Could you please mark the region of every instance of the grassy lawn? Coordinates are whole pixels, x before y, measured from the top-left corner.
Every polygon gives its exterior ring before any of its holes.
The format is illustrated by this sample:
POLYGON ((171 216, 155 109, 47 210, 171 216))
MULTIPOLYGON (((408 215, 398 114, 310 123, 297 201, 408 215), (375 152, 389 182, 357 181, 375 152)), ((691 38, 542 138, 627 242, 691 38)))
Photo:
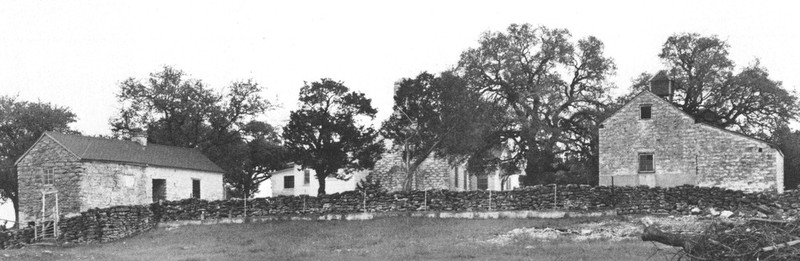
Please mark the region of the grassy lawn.
POLYGON ((598 221, 598 219, 532 220, 518 219, 480 220, 435 219, 400 217, 362 221, 279 221, 267 223, 202 226, 185 226, 170 230, 159 229, 127 239, 104 244, 58 248, 29 247, 25 249, 0 251, 0 260, 420 260, 597 260, 645 260, 653 254, 652 260, 663 260, 674 252, 670 250, 660 250, 652 244, 634 240, 616 242, 606 241, 575 242, 564 240, 545 242, 534 240, 523 240, 503 245, 488 243, 487 240, 516 228, 527 227, 562 227, 583 222, 598 221))

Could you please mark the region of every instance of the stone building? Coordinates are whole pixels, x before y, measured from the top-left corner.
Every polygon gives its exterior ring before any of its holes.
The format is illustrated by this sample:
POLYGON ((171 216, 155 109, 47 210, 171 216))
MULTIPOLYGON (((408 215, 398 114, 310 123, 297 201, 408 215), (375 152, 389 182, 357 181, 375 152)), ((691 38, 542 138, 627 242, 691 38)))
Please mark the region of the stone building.
POLYGON ((599 185, 632 186, 645 185, 649 186, 669 187, 687 184, 702 186, 710 186, 747 191, 776 191, 781 194, 784 189, 783 153, 776 146, 768 142, 735 132, 709 125, 695 119, 670 103, 667 99, 672 96, 672 81, 662 71, 651 80, 651 91, 642 91, 611 116, 601 123, 599 134, 599 185))
MULTIPOLYGON (((499 191, 504 190, 510 190, 520 186, 519 180, 520 174, 516 174, 505 176, 501 176, 498 171, 484 175, 470 175, 466 170, 466 166, 463 164, 456 166, 451 166, 446 159, 436 158, 435 156, 431 156, 420 165, 412 182, 412 189, 417 190, 442 189, 454 191, 491 190, 499 191)), ((398 191, 402 190, 406 175, 404 169, 402 154, 395 152, 384 153, 381 159, 376 164, 372 172, 375 178, 379 180, 384 188, 390 191, 398 191)))
MULTIPOLYGON (((256 193, 256 197, 272 197, 281 195, 292 196, 306 195, 315 196, 318 194, 319 183, 315 175, 315 171, 310 169, 303 169, 298 166, 294 165, 290 167, 272 173, 270 179, 260 184, 258 193, 256 193)), ((367 170, 353 172, 350 177, 345 180, 330 176, 326 178, 326 194, 331 194, 355 190, 358 183, 371 173, 367 170)))
POLYGON ((118 205, 138 205, 151 203, 160 200, 174 200, 188 198, 198 198, 210 200, 223 199, 223 170, 202 154, 199 150, 146 143, 146 137, 140 136, 130 141, 106 139, 50 132, 46 132, 17 161, 19 192, 19 214, 21 223, 43 219, 50 220, 54 219, 54 213, 67 216, 94 208, 101 208, 118 205))

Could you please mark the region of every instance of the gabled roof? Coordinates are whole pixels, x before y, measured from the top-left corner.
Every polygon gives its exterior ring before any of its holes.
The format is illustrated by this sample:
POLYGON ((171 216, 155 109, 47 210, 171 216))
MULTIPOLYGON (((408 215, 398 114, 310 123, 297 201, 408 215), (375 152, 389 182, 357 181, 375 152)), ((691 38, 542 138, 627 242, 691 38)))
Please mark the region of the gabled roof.
POLYGON ((630 104, 640 96, 645 95, 651 95, 663 102, 667 104, 673 109, 685 116, 695 120, 695 124, 699 124, 710 128, 718 130, 763 143, 775 149, 782 155, 784 154, 777 145, 773 143, 757 138, 741 133, 729 130, 706 123, 699 121, 691 115, 685 112, 681 109, 675 105, 668 101, 647 90, 642 90, 639 94, 635 95, 632 99, 625 104, 600 123, 602 125, 607 120, 611 118, 624 108, 630 104))
MULTIPOLYGON (((132 141, 117 140, 65 134, 54 132, 45 132, 42 137, 47 136, 51 138, 81 160, 90 160, 140 164, 174 168, 196 170, 223 173, 222 169, 201 153, 199 149, 186 148, 154 144, 148 144, 144 146, 132 141)), ((21 159, 27 155, 22 155, 21 159)))
POLYGON ((669 76, 667 74, 666 70, 660 70, 657 74, 650 79, 651 82, 654 81, 670 80, 669 76))

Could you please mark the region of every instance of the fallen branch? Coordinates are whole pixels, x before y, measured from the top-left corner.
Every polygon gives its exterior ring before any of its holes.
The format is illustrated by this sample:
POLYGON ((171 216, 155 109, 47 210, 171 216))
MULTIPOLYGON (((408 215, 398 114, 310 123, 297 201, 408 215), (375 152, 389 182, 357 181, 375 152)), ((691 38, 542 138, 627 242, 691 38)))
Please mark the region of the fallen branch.
POLYGON ((798 244, 800 244, 800 240, 793 240, 795 241, 791 241, 768 247, 765 247, 760 250, 763 252, 767 252, 782 248, 792 246, 798 244))
POLYGON ((671 246, 684 248, 685 251, 691 248, 691 241, 685 237, 679 234, 671 233, 664 232, 658 229, 653 226, 646 226, 641 237, 643 241, 649 241, 656 242, 671 246))

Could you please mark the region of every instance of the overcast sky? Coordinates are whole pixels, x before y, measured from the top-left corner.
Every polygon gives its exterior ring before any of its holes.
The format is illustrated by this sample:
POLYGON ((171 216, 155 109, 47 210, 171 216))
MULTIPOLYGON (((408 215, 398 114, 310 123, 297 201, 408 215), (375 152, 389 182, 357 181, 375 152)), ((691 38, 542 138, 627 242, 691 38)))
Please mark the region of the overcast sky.
POLYGON ((166 2, 128 1, 0 1, 0 95, 18 95, 23 100, 38 100, 68 107, 79 116, 74 128, 86 134, 110 134, 108 121, 118 107, 115 97, 120 82, 129 77, 144 79, 164 65, 173 66, 219 90, 236 80, 252 79, 266 88, 264 96, 283 105, 282 109, 268 113, 273 125, 285 125, 289 111, 296 107, 297 92, 304 83, 326 77, 341 81, 350 88, 364 92, 378 108, 380 121, 391 112, 393 83, 402 77, 412 77, 423 71, 440 72, 456 64, 462 51, 475 46, 482 32, 504 30, 510 23, 527 23, 571 30, 574 40, 592 35, 604 42, 606 54, 615 60, 618 69, 611 81, 621 88, 627 88, 632 78, 644 71, 654 72, 664 67, 656 56, 667 37, 677 32, 695 32, 706 35, 714 34, 730 42, 730 56, 738 66, 744 66, 759 58, 774 79, 782 81, 787 89, 794 91, 800 83, 798 74, 800 23, 795 6, 776 4, 758 4, 754 1, 660 1, 645 5, 638 1, 622 2, 604 1, 528 1, 458 1, 395 1, 391 3, 331 1, 282 1, 278 5, 261 1, 170 1, 166 2))

